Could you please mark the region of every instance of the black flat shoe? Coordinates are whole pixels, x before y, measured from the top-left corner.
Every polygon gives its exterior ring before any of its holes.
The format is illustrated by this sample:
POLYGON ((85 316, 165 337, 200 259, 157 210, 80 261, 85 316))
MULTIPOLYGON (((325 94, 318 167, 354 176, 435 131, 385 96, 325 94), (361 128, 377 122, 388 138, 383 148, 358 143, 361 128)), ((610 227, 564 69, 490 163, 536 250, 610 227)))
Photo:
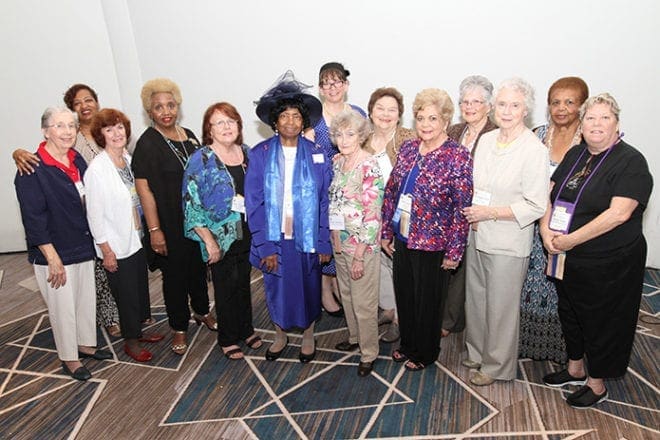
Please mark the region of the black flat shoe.
POLYGON ((281 355, 288 344, 289 342, 288 336, 287 336, 285 345, 282 349, 276 352, 272 351, 269 349, 266 351, 265 358, 268 361, 274 361, 278 359, 281 355))
POLYGON ((315 358, 316 354, 316 347, 315 345, 313 352, 310 354, 305 354, 301 351, 299 355, 299 359, 301 363, 305 364, 310 362, 315 358))
POLYGON ((91 378, 92 376, 90 372, 86 367, 82 366, 78 368, 73 372, 67 367, 66 363, 62 362, 61 364, 64 373, 69 376, 77 380, 85 381, 91 378))
POLYGON ((101 349, 97 349, 94 353, 86 353, 79 351, 78 353, 80 358, 92 358, 96 360, 105 360, 112 359, 113 357, 112 353, 109 351, 101 349))
POLYGON ((358 366, 357 373, 358 376, 363 377, 367 376, 372 372, 373 368, 373 362, 360 362, 358 366))
POLYGON ((355 343, 351 343, 347 340, 345 340, 335 345, 335 349, 342 351, 353 351, 359 348, 359 344, 355 343))
POLYGON ((595 394, 589 386, 584 385, 575 392, 569 395, 566 400, 571 407, 578 409, 588 409, 604 401, 608 398, 608 393, 607 389, 600 395, 595 394))
POLYGON ((565 369, 560 371, 549 374, 543 377, 543 381, 545 385, 552 387, 561 387, 565 385, 584 385, 587 380, 587 376, 581 377, 574 377, 568 373, 568 369, 565 369))

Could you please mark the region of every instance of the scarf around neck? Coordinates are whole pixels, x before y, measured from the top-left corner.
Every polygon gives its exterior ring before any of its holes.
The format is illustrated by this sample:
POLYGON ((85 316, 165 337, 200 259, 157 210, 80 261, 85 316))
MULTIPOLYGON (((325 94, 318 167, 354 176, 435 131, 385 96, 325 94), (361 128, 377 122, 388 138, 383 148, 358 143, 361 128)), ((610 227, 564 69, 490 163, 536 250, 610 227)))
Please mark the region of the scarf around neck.
MULTIPOLYGON (((316 252, 316 245, 318 240, 319 220, 319 199, 316 181, 314 176, 312 155, 310 149, 313 144, 303 137, 299 136, 293 172, 292 194, 293 198, 293 220, 294 240, 296 248, 299 252, 312 253, 316 252)), ((271 241, 279 241, 281 236, 282 207, 284 192, 284 155, 279 135, 275 135, 269 142, 270 148, 267 154, 264 179, 264 195, 267 229, 267 238, 271 241)))

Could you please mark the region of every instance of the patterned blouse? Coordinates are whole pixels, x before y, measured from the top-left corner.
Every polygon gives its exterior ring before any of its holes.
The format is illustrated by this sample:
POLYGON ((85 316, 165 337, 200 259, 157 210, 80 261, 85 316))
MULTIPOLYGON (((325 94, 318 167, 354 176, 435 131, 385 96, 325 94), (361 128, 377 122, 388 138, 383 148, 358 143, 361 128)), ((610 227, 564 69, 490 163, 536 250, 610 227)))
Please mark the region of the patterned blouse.
POLYGON ((362 242, 367 245, 366 252, 377 252, 380 247, 381 208, 383 200, 384 181, 376 160, 373 156, 369 156, 353 169, 345 172, 341 170, 345 160, 342 156, 334 164, 334 177, 329 189, 330 201, 329 216, 343 216, 345 228, 339 234, 343 252, 354 256, 357 245, 362 242))
POLYGON ((470 206, 473 192, 472 159, 468 150, 449 137, 440 147, 423 157, 419 155, 419 147, 421 140, 417 139, 406 141, 401 147, 397 161, 386 187, 382 211, 383 224, 382 239, 391 240, 394 234, 392 220, 398 201, 401 188, 417 160, 420 165, 420 171, 414 186, 409 235, 407 243, 408 248, 427 251, 445 251, 445 258, 454 261, 461 261, 467 239, 469 226, 461 211, 464 207, 470 206))

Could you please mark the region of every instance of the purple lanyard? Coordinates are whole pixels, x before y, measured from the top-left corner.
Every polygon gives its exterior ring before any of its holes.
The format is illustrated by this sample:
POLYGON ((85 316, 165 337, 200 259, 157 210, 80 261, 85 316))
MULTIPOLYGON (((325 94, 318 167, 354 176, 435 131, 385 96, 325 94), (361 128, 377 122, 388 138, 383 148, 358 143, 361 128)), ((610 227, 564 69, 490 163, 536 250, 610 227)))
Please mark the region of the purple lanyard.
MULTIPOLYGON (((613 149, 614 146, 620 141, 624 134, 625 133, 621 133, 617 138, 613 144, 609 147, 603 157, 594 168, 592 172, 588 175, 584 183, 581 187, 579 191, 577 196, 573 202, 573 206, 576 206, 581 195, 584 189, 587 185, 600 166, 602 164, 613 149)), ((558 198, 565 186, 568 181, 573 175, 575 169, 577 165, 587 150, 587 148, 585 148, 576 161, 569 172, 561 185, 553 202, 553 207, 557 202, 558 198)))

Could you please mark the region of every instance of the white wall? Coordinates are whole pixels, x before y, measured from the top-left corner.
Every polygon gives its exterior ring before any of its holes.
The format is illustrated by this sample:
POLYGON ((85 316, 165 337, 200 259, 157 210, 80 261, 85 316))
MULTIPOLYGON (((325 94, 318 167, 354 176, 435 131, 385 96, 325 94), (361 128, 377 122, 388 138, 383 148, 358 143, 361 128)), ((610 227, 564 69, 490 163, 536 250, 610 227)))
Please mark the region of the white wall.
MULTIPOLYGON (((496 83, 515 74, 529 80, 537 89, 537 104, 533 118, 536 124, 545 120, 545 96, 549 85, 560 76, 579 75, 587 81, 593 93, 609 91, 620 101, 625 139, 644 153, 657 180, 660 175, 660 154, 654 146, 653 105, 660 102, 660 92, 654 81, 660 71, 660 33, 654 27, 660 19, 660 6, 653 0, 636 1, 625 6, 612 0, 535 2, 510 0, 495 2, 484 0, 451 3, 428 0, 337 1, 326 3, 293 0, 278 2, 259 0, 243 2, 152 0, 75 0, 48 2, 11 0, 0 22, 0 32, 15 45, 4 58, 12 60, 2 69, 2 89, 11 106, 10 130, 0 131, 0 151, 6 158, 15 145, 35 145, 39 139, 38 120, 44 106, 59 101, 63 90, 73 82, 87 82, 97 89, 103 106, 121 106, 132 119, 137 136, 146 123, 138 96, 142 82, 157 76, 167 76, 179 83, 183 94, 183 124, 201 136, 201 117, 207 105, 222 99, 234 103, 243 116, 246 143, 255 143, 271 132, 256 119, 252 102, 285 70, 292 68, 300 80, 315 85, 320 64, 332 60, 342 61, 352 73, 349 101, 365 107, 372 90, 383 85, 395 85, 405 94, 407 109, 404 122, 411 126, 410 104, 416 92, 426 87, 446 88, 456 98, 459 81, 467 75, 480 72, 496 83), (62 26, 68 19, 72 26, 62 26)), ((653 245, 660 242, 660 208, 656 189, 646 216, 646 236, 650 244, 649 265, 660 268, 660 250, 653 245)), ((21 248, 22 229, 16 213, 0 221, 0 251, 21 248)), ((7 184, 0 201, 15 208, 10 160, 1 161, 7 184)))

